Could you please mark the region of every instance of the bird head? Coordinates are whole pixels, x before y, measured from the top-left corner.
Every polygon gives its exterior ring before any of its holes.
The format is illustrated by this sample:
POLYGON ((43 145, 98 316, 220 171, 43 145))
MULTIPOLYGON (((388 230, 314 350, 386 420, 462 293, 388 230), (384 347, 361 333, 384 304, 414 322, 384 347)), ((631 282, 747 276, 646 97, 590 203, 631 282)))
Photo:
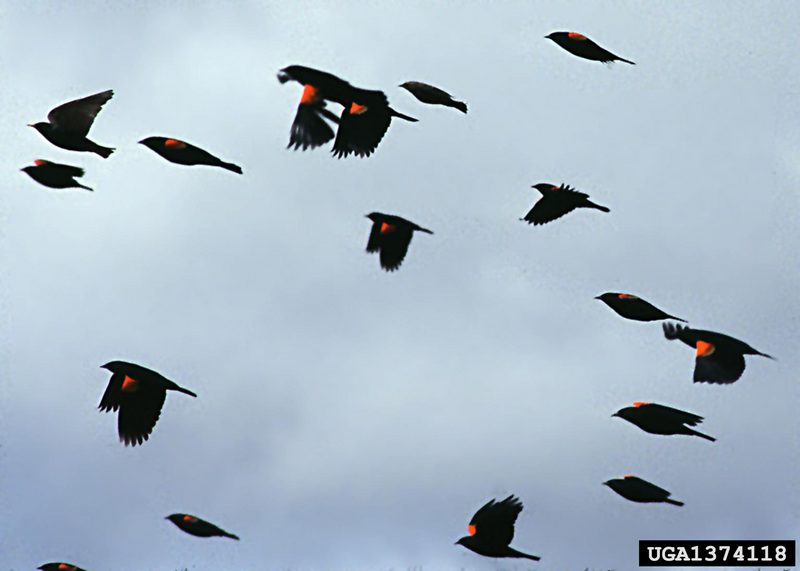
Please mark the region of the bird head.
POLYGON ((534 188, 538 190, 543 193, 546 192, 550 191, 557 187, 554 185, 550 183, 539 183, 532 186, 532 188, 534 188))
POLYGON ((365 216, 374 222, 379 222, 383 217, 383 215, 377 212, 373 212, 365 216))
POLYGON ((278 72, 277 77, 278 81, 283 84, 291 80, 297 81, 303 83, 301 76, 303 75, 302 70, 303 70, 302 66, 293 65, 282 69, 278 72))
POLYGON ((182 521, 184 514, 180 514, 176 513, 165 517, 165 519, 169 520, 174 523, 178 523, 178 522, 182 521))
POLYGON ((164 137, 148 137, 137 142, 149 148, 153 149, 158 146, 163 146, 164 137))
POLYGON ((625 407, 612 414, 612 417, 617 417, 629 420, 633 415, 637 409, 634 407, 625 407))
POLYGON ((399 85, 400 88, 403 88, 408 90, 412 87, 414 82, 408 81, 399 85))
POLYGON ((611 292, 607 292, 595 297, 594 299, 600 300, 606 302, 604 303, 609 303, 612 299, 620 297, 618 293, 611 292))
POLYGON ((128 363, 121 361, 111 361, 101 366, 101 368, 105 369, 113 373, 121 371, 128 363))
POLYGON ((51 130, 52 126, 46 122, 36 122, 38 123, 28 124, 28 126, 33 128, 39 132, 43 133, 51 130))
POLYGON ((467 547, 472 543, 473 537, 471 536, 464 536, 455 542, 454 545, 461 545, 467 547))

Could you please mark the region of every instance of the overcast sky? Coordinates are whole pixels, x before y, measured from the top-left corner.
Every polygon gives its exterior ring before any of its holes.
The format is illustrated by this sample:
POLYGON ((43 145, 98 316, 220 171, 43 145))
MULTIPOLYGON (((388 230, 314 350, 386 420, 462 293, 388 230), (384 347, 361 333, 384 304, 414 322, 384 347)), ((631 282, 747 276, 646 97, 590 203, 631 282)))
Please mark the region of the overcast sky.
POLYGON ((92 571, 445 569, 634 569, 639 539, 779 539, 800 537, 800 470, 798 244, 800 145, 796 43, 800 9, 794 2, 394 2, 78 3, 4 1, 0 7, 0 138, 3 341, 0 352, 0 570, 22 571, 62 559, 92 571), (277 83, 274 73, 292 63, 333 72, 361 87, 385 90, 394 108, 420 119, 414 124, 396 120, 372 158, 336 161, 327 149, 296 153, 285 149, 301 88, 277 83), (660 325, 625 321, 593 297, 605 291, 633 292, 700 327, 736 336, 778 359, 749 358, 742 379, 730 387, 692 384, 693 351, 663 338, 660 325), (119 444, 115 416, 96 409, 109 375, 97 367, 115 358, 147 365, 199 394, 197 399, 171 392, 150 441, 134 449, 119 444), (542 557, 541 563, 489 560, 453 544, 482 503, 512 493, 525 502, 513 546, 542 557), (111 159, 59 150, 27 126, 62 102, 114 88, 90 133, 94 142, 118 148, 111 159), (436 233, 416 235, 401 270, 389 275, 364 251, 372 210, 401 214, 436 233), (651 436, 609 415, 637 399, 672 405, 707 417, 700 430, 719 439, 651 436), (570 183, 612 211, 582 210, 541 228, 518 221, 537 200, 535 182, 570 183), (220 169, 174 166, 135 142, 151 134, 182 138, 244 168, 243 177, 220 169), (93 192, 46 190, 18 171, 37 157, 82 166, 93 192), (685 507, 628 503, 600 483, 631 472, 672 491, 685 507), (604 65, 573 57, 543 37, 557 30, 577 30, 638 65, 604 65), (191 538, 162 518, 175 511, 199 515, 240 536, 242 541, 191 538), (470 113, 423 105, 397 86, 407 80, 429 81, 468 103, 470 113))

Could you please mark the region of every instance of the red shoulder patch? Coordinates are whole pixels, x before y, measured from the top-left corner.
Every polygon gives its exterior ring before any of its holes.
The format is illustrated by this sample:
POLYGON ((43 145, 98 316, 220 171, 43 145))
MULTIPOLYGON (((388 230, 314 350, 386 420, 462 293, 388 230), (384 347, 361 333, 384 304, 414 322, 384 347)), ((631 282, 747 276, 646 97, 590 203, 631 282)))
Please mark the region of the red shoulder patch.
POLYGON ((635 477, 634 475, 630 474, 626 474, 622 477, 625 479, 627 479, 635 477))
POLYGON ((69 571, 74 569, 74 566, 63 563, 61 563, 58 565, 58 569, 60 570, 69 571))
POLYGON ((45 165, 50 164, 50 161, 39 159, 38 159, 34 161, 35 166, 41 166, 45 165))
POLYGON ((638 297, 634 295, 621 293, 618 296, 619 299, 638 299, 638 297))
POLYGON ((700 340, 696 341, 696 357, 706 357, 712 355, 715 351, 715 346, 711 343, 700 340))
POLYGON ((139 386, 139 381, 130 377, 126 375, 123 380, 121 388, 122 392, 132 392, 137 390, 139 386))
POLYGON ((196 523, 197 522, 197 518, 194 517, 189 515, 184 515, 182 519, 183 519, 184 522, 192 523, 196 523))
POLYGON ((650 402, 637 401, 633 403, 633 406, 638 408, 644 406, 651 404, 650 402))
POLYGON ((571 39, 580 40, 585 40, 588 38, 587 37, 579 33, 575 32, 569 32, 567 36, 571 39))
POLYGON ((469 524, 467 530, 468 528, 468 533, 470 536, 474 536, 476 534, 477 530, 475 525, 469 524))
POLYGON ((179 140, 173 139, 165 139, 164 146, 166 147, 176 149, 182 149, 186 147, 186 143, 179 140))
POLYGON ((395 230, 395 226, 386 222, 383 222, 380 227, 380 233, 384 234, 385 233, 389 233, 394 231, 395 230))
POLYGON ((319 102, 322 98, 320 91, 315 87, 309 84, 304 86, 303 95, 302 93, 300 104, 311 104, 319 102))
POLYGON ((350 107, 349 112, 352 115, 359 115, 364 113, 368 110, 367 106, 363 105, 353 102, 350 107))

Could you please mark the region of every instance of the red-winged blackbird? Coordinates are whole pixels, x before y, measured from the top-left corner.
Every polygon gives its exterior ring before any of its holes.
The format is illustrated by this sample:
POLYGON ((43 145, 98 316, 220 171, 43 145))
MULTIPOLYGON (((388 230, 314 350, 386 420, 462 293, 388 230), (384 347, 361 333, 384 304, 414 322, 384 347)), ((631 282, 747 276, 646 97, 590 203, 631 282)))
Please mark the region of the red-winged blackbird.
POLYGON ((178 513, 165 517, 180 529, 188 534, 203 538, 216 536, 230 538, 235 540, 239 540, 238 536, 229 533, 211 523, 192 515, 178 513))
POLYGON ((61 148, 75 151, 95 153, 107 159, 115 149, 104 147, 97 144, 87 138, 88 133, 98 113, 105 103, 113 97, 113 90, 108 90, 100 93, 65 103, 51 110, 48 115, 48 122, 40 122, 28 125, 34 128, 50 142, 61 148))
POLYGON ((683 506, 684 503, 670 498, 671 493, 647 481, 629 474, 621 478, 608 480, 602 484, 608 486, 618 494, 631 501, 643 503, 667 503, 678 506, 683 506))
POLYGON ((469 535, 458 540, 456 544, 461 545, 474 552, 488 557, 501 558, 524 558, 536 561, 540 560, 540 557, 523 553, 514 549, 509 546, 514 536, 514 526, 518 516, 524 507, 521 502, 516 496, 511 495, 499 502, 493 499, 488 502, 475 513, 468 526, 469 535))
POLYGON ((466 114, 467 112, 467 107, 466 103, 456 100, 448 93, 443 90, 431 85, 422 82, 408 81, 398 86, 409 91, 415 98, 424 103, 437 105, 442 105, 455 108, 466 114))
POLYGON ((71 564, 59 562, 54 562, 52 563, 48 563, 41 566, 37 569, 41 571, 84 571, 83 569, 71 564))
POLYGON ((576 32, 554 32, 544 37, 552 40, 561 47, 572 54, 582 58, 606 63, 616 61, 621 61, 629 64, 636 65, 632 61, 619 57, 603 48, 585 36, 576 32))
POLYGON ((650 321, 668 319, 685 322, 687 321, 668 314, 646 301, 634 295, 624 293, 608 292, 594 298, 604 302, 619 315, 630 320, 643 321, 650 321))
POLYGON ((688 427, 698 425, 703 421, 703 417, 678 409, 654 403, 642 402, 634 402, 632 406, 622 408, 611 416, 621 418, 635 425, 644 431, 652 434, 665 435, 693 435, 714 442, 715 438, 699 432, 688 427))
POLYGON ((223 161, 217 157, 200 148, 180 140, 172 138, 152 136, 144 139, 138 142, 149 148, 170 162, 178 164, 190 166, 195 165, 204 165, 224 168, 238 174, 242 174, 242 169, 237 165, 223 161))
POLYGON ((329 73, 302 66, 294 65, 285 68, 278 73, 278 79, 282 84, 292 79, 303 85, 304 89, 292 127, 288 147, 296 149, 315 148, 328 142, 334 135, 325 118, 339 124, 333 148, 333 153, 338 159, 353 154, 362 158, 372 154, 388 129, 393 116, 414 122, 418 120, 395 111, 389 106, 387 97, 382 91, 368 90, 357 88, 329 73), (339 118, 325 108, 325 101, 337 102, 344 108, 339 118))
POLYGON ((567 185, 558 186, 547 183, 540 183, 532 186, 541 192, 542 196, 522 220, 526 221, 530 224, 539 225, 547 223, 557 219, 577 208, 593 208, 606 212, 610 212, 608 208, 596 204, 588 200, 588 195, 577 191, 567 185))
POLYGON ((418 231, 433 234, 433 232, 403 218, 397 216, 374 212, 366 215, 373 222, 366 249, 368 253, 379 252, 381 266, 384 270, 392 272, 398 269, 405 257, 414 231, 418 231))
POLYGON ((80 188, 92 191, 93 189, 79 183, 74 179, 84 176, 84 171, 82 168, 56 163, 40 159, 34 161, 34 166, 28 166, 20 170, 27 174, 37 182, 45 186, 58 189, 71 188, 80 188))
POLYGON ((118 431, 120 439, 127 446, 141 444, 148 439, 158 419, 166 397, 166 390, 178 391, 193 397, 197 395, 152 370, 142 366, 122 361, 112 361, 100 367, 110 371, 112 375, 98 408, 106 412, 119 410, 118 421, 118 431))
POLYGON ((679 339, 691 347, 696 348, 696 357, 693 381, 723 384, 733 383, 740 378, 745 368, 745 362, 744 355, 757 355, 773 359, 770 355, 760 352, 743 342, 727 335, 709 331, 694 329, 676 324, 666 323, 663 326, 665 337, 670 340, 679 339))

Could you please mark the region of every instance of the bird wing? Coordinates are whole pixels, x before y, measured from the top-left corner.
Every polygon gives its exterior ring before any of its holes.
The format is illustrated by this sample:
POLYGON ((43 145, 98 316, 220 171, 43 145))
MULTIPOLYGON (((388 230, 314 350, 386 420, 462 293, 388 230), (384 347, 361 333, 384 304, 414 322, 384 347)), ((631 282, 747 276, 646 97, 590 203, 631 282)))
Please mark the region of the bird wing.
POLYGON ((288 148, 304 150, 321 146, 334 138, 334 131, 322 117, 333 118, 338 122, 338 118, 325 109, 325 102, 321 100, 314 103, 299 103, 291 128, 288 148))
POLYGON ((647 494, 652 494, 653 496, 657 496, 661 495, 665 498, 670 496, 670 492, 652 483, 637 477, 633 477, 635 478, 630 478, 631 482, 643 492, 647 494))
POLYGON ((59 129, 71 131, 80 136, 86 136, 102 106, 113 97, 113 89, 100 93, 65 103, 51 110, 48 115, 48 120, 59 129))
POLYGON ((159 418, 166 396, 166 389, 156 384, 138 378, 139 384, 135 390, 128 392, 121 392, 118 422, 118 430, 120 439, 126 446, 140 444, 147 440, 152 432, 159 418))
POLYGON ((57 163, 47 163, 41 167, 43 167, 52 172, 69 178, 78 177, 82 177, 85 173, 83 168, 57 163))
POLYGON ((380 94, 362 99, 363 103, 356 101, 345 107, 340 117, 339 126, 333 148, 334 157, 341 158, 354 154, 359 157, 366 157, 372 154, 375 150, 387 131, 391 122, 391 113, 385 95, 381 92, 368 92, 380 94))
POLYGON ((730 384, 739 379, 745 370, 745 359, 742 353, 731 349, 722 344, 715 345, 707 344, 714 348, 709 354, 709 349, 702 351, 698 347, 693 378, 694 382, 720 384, 730 384))
POLYGON ((524 218, 524 220, 535 225, 545 224, 561 217, 575 209, 575 205, 568 201, 564 201, 555 195, 545 194, 531 209, 524 218))
POLYGON ((469 524, 475 526, 476 536, 483 542, 490 545, 504 547, 510 544, 514 536, 514 526, 518 516, 523 508, 521 501, 516 496, 511 495, 500 502, 491 500, 477 511, 469 524))
POLYGON ((649 412, 656 418, 662 418, 669 421, 674 421, 691 426, 695 426, 703 421, 704 417, 678 409, 659 404, 651 403, 646 406, 649 412))
POLYGON ((380 254, 380 262, 382 267, 388 271, 394 271, 398 269, 402 263, 407 253, 413 233, 412 229, 404 225, 389 225, 388 229, 384 229, 384 222, 379 229, 379 233, 378 242, 380 254))
POLYGON ((373 253, 377 252, 380 248, 381 242, 381 222, 373 222, 367 244, 366 251, 369 253, 373 253))
POLYGON ((125 375, 121 373, 114 373, 111 377, 98 407, 100 410, 105 412, 118 410, 120 405, 120 396, 122 384, 125 377, 125 375))

